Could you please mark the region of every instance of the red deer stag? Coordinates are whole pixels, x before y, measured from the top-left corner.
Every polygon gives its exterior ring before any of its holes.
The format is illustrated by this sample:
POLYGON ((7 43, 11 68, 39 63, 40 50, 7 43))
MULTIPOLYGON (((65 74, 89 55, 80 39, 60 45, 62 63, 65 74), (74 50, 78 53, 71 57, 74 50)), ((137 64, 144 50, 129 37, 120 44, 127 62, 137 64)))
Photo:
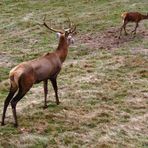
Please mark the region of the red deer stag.
POLYGON ((11 70, 9 75, 10 81, 11 86, 10 87, 9 93, 6 99, 5 99, 3 111, 2 120, 1 125, 4 125, 5 116, 7 108, 10 102, 11 102, 12 111, 15 123, 14 124, 15 127, 19 126, 18 125, 16 110, 16 106, 19 100, 21 100, 34 84, 43 81, 44 87, 44 107, 47 107, 47 103, 48 83, 48 78, 51 82, 55 92, 56 102, 57 106, 59 103, 58 93, 57 80, 57 76, 61 70, 62 64, 65 60, 68 53, 68 48, 70 44, 74 41, 72 37, 77 27, 70 22, 69 26, 69 28, 65 30, 60 30, 54 29, 48 26, 45 21, 45 17, 43 25, 50 30, 56 32, 59 38, 59 43, 57 48, 54 52, 50 53, 48 53, 40 58, 25 62, 21 63, 15 67, 11 70), (13 95, 17 92, 15 96, 13 95))
POLYGON ((136 34, 137 27, 139 26, 139 23, 141 20, 148 19, 148 14, 146 15, 144 15, 138 12, 124 12, 121 16, 123 20, 123 24, 121 28, 120 29, 120 33, 119 38, 120 38, 123 28, 126 36, 127 35, 126 26, 129 22, 135 22, 136 24, 136 25, 133 31, 131 32, 135 34, 136 34))

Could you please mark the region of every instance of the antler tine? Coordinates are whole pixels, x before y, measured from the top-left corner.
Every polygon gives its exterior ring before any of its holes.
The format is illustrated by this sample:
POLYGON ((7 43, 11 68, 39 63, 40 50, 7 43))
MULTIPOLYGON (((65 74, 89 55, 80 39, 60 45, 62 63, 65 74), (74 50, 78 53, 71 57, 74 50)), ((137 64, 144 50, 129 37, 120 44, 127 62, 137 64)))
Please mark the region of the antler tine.
POLYGON ((71 21, 71 28, 69 30, 70 33, 74 33, 76 29, 76 25, 74 23, 73 25, 71 21))
POLYGON ((73 27, 72 26, 72 23, 69 17, 68 16, 69 28, 73 27))
POLYGON ((61 30, 54 29, 51 27, 49 27, 45 21, 46 17, 46 16, 45 14, 43 21, 43 25, 48 29, 52 31, 61 33, 62 34, 65 32, 61 30))
POLYGON ((76 30, 76 26, 75 24, 71 31, 71 33, 74 33, 76 30))
POLYGON ((76 29, 76 25, 73 25, 73 24, 68 16, 69 28, 65 30, 69 33, 68 34, 74 33, 76 29))
POLYGON ((46 19, 46 13, 43 20, 44 23, 46 19))

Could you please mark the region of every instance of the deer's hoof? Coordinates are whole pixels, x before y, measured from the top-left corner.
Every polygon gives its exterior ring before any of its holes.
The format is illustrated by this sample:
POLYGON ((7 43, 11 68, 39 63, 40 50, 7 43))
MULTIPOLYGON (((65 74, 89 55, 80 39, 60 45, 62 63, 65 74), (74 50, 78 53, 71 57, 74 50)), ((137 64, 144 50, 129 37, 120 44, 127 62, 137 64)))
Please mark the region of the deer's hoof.
POLYGON ((57 105, 61 104, 59 103, 61 102, 56 102, 57 105))
POLYGON ((2 121, 1 126, 4 126, 6 124, 3 122, 2 121))
POLYGON ((18 126, 18 124, 15 123, 14 126, 16 129, 18 126))
POLYGON ((132 31, 131 34, 136 35, 136 32, 134 31, 132 31))
POLYGON ((44 105, 43 108, 44 109, 48 108, 48 106, 46 105, 44 105))

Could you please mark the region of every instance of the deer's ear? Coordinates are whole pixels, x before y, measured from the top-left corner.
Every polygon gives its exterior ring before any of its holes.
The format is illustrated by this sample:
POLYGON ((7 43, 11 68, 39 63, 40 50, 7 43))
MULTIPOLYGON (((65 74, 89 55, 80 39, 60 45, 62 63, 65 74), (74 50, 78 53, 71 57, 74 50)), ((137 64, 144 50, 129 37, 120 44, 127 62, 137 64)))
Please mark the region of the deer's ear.
POLYGON ((62 33, 57 32, 59 33, 56 33, 57 38, 60 38, 61 34, 62 33))

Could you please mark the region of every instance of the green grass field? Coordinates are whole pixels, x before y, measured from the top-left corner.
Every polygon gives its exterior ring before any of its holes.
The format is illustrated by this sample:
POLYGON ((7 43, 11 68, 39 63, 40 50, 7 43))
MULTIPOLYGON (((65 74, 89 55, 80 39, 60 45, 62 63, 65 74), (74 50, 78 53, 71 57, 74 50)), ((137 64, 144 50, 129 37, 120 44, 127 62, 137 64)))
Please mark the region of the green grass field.
MULTIPOLYGON (((131 35, 123 36, 120 40, 118 39, 119 29, 122 24, 121 13, 125 11, 138 11, 142 13, 148 13, 148 0, 83 0, 41 0, 4 0, 0 2, 0 97, 0 120, 2 115, 3 103, 8 93, 9 87, 9 82, 8 77, 10 69, 21 62, 36 58, 55 49, 58 43, 55 33, 50 32, 45 28, 38 25, 38 23, 42 23, 44 15, 47 15, 47 20, 51 21, 53 26, 57 28, 66 27, 68 16, 77 26, 77 33, 75 36, 75 44, 70 47, 68 56, 58 77, 59 97, 61 103, 58 107, 55 103, 54 91, 49 82, 48 108, 43 110, 43 101, 44 97, 42 83, 35 85, 17 105, 17 110, 19 125, 18 129, 13 127, 13 119, 11 107, 8 108, 5 126, 0 126, 0 147, 5 148, 46 148, 44 147, 53 148, 147 148, 148 146, 148 86, 148 21, 146 20, 141 22, 135 38, 131 35)), ((128 33, 132 30, 135 24, 128 24, 128 33)))

